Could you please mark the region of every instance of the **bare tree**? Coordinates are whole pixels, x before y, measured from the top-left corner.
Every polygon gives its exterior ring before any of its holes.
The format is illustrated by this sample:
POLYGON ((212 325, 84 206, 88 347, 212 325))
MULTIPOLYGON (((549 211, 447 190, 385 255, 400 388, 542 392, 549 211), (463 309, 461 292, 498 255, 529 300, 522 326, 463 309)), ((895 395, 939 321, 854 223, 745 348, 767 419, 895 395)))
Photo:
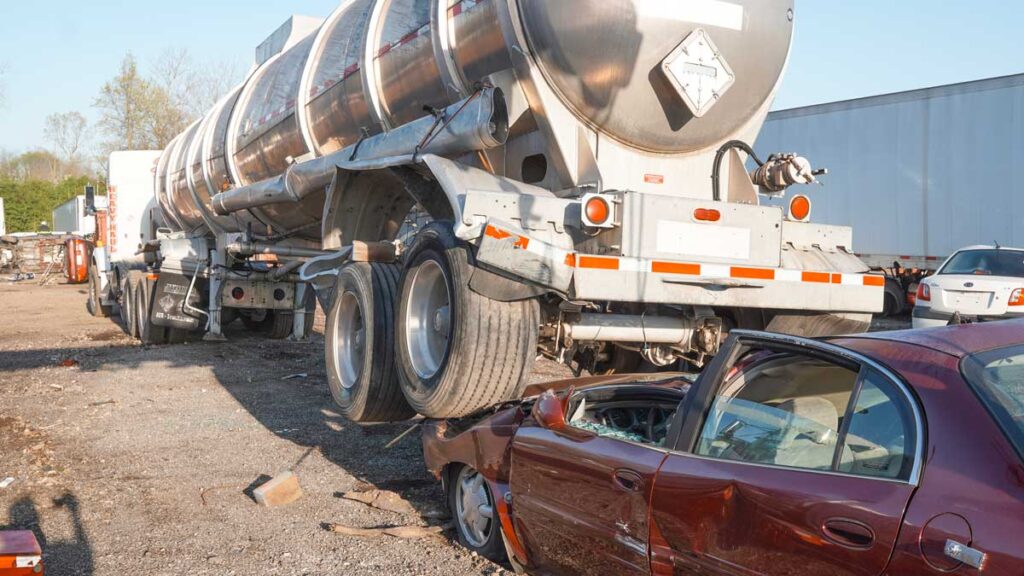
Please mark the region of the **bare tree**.
POLYGON ((47 117, 44 135, 53 147, 55 154, 68 165, 77 163, 79 159, 79 153, 86 139, 87 120, 80 112, 72 112, 52 114, 47 117))
POLYGON ((241 81, 243 74, 240 66, 233 62, 222 62, 205 65, 198 64, 187 49, 167 48, 156 60, 153 67, 153 82, 164 89, 176 108, 183 112, 186 124, 200 118, 216 105, 216 103, 241 81))

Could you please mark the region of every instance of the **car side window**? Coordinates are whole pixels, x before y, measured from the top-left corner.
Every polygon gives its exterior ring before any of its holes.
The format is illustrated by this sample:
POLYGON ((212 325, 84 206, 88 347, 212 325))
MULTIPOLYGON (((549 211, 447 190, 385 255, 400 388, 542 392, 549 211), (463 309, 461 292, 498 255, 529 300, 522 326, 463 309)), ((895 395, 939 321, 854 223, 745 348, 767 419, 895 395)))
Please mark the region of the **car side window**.
POLYGON ((843 439, 838 471, 859 475, 893 479, 909 477, 909 471, 913 464, 913 447, 916 441, 912 415, 898 393, 884 376, 874 371, 867 371, 861 383, 856 402, 850 415, 850 422, 843 439))
POLYGON ((697 451, 699 455, 744 462, 816 470, 829 470, 833 468, 843 418, 846 413, 857 383, 858 372, 813 358, 789 355, 772 355, 738 371, 726 383, 715 399, 699 440, 697 451))
POLYGON ((697 445, 697 455, 751 463, 889 479, 908 479, 912 468, 916 443, 914 417, 900 391, 883 375, 872 369, 855 370, 819 359, 789 354, 772 354, 763 352, 754 353, 755 360, 742 363, 729 376, 714 400, 697 445))

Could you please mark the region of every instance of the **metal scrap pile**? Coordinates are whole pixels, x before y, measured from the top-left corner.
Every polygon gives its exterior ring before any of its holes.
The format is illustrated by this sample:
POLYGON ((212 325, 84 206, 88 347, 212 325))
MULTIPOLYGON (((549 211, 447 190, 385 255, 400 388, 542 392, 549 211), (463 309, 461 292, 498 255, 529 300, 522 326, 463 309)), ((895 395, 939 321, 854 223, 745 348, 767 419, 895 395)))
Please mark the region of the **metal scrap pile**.
POLYGON ((63 255, 64 237, 60 235, 42 234, 15 234, 0 237, 0 271, 27 274, 42 274, 50 270, 60 270, 63 265, 63 255))

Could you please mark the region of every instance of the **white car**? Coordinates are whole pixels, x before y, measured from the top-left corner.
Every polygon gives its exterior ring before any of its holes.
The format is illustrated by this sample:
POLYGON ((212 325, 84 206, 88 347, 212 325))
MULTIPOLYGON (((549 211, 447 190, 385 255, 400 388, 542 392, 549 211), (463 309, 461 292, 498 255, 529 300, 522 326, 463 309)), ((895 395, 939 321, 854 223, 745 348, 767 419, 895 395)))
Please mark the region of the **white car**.
POLYGON ((959 250, 946 261, 935 275, 922 280, 918 288, 915 308, 913 312, 913 328, 924 328, 948 325, 951 319, 958 314, 963 321, 984 321, 1014 318, 1024 318, 1024 249, 1020 249, 986 246, 975 246, 959 250))

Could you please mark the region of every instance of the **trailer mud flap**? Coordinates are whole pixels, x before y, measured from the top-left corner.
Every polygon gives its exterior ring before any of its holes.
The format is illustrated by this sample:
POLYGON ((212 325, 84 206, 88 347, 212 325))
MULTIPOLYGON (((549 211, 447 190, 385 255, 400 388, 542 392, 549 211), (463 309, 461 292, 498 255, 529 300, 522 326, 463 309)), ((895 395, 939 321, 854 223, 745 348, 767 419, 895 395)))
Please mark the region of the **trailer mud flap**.
POLYGON ((487 224, 480 242, 476 257, 477 261, 493 268, 509 274, 513 277, 522 278, 538 285, 552 288, 558 292, 567 293, 573 279, 572 252, 545 243, 529 237, 518 228, 492 219, 487 224))
MULTIPOLYGON (((184 305, 185 299, 188 294, 191 279, 182 275, 165 272, 161 274, 157 284, 156 295, 153 302, 151 316, 153 324, 160 326, 192 331, 202 328, 203 319, 186 311, 184 305)), ((189 297, 190 307, 203 309, 201 288, 198 284, 189 297)))

